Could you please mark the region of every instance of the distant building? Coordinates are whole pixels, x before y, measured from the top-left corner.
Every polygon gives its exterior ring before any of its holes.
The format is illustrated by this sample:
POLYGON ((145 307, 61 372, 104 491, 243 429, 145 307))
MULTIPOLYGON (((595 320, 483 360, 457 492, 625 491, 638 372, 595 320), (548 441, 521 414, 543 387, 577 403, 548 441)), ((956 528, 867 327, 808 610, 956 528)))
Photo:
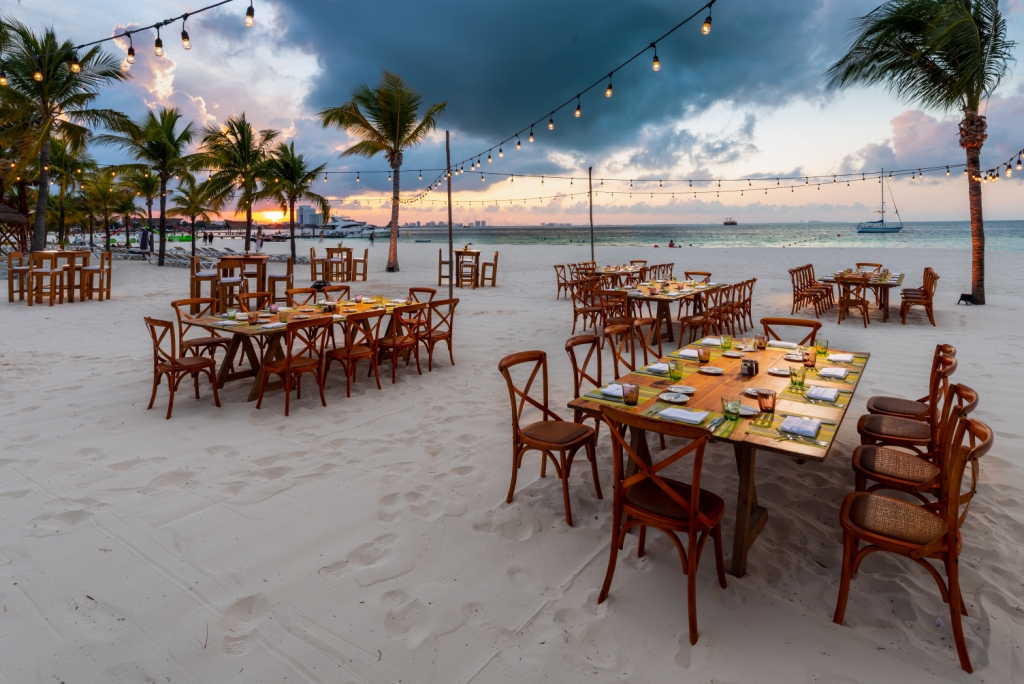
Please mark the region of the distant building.
POLYGON ((322 214, 316 212, 314 208, 308 205, 299 205, 297 209, 296 221, 299 226, 319 226, 323 224, 323 219, 322 214))
POLYGON ((474 222, 474 226, 477 227, 486 227, 487 223, 486 221, 482 221, 478 220, 474 222))

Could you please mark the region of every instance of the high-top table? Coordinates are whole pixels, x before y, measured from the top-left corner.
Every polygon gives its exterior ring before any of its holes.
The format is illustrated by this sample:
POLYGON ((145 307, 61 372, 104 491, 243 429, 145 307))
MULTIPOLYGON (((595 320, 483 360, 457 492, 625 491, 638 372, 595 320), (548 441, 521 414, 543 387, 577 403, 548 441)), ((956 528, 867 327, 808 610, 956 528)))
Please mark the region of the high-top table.
MULTIPOLYGON (((723 375, 707 375, 699 371, 700 365, 697 361, 687 361, 682 380, 671 382, 667 375, 648 372, 644 366, 616 381, 640 386, 640 400, 636 407, 628 407, 620 400, 604 396, 595 390, 569 402, 568 408, 600 416, 602 404, 657 418, 656 412, 674 406, 661 401, 657 396, 672 384, 690 385, 697 390, 682 408, 705 411, 709 414, 701 425, 705 427, 722 414, 722 397, 742 396, 744 406, 757 407, 757 400, 742 393, 748 388, 772 389, 778 393, 775 414, 768 420, 764 414, 735 421, 726 420, 712 432, 713 440, 733 444, 739 479, 730 573, 739 577, 745 575, 748 551, 768 521, 767 509, 758 503, 755 480, 755 458, 757 450, 784 455, 802 461, 823 462, 829 453, 869 359, 867 353, 854 353, 854 362, 849 364, 832 363, 819 356, 815 372, 808 371, 806 384, 837 388, 841 391, 835 404, 811 403, 799 392, 791 391, 789 379, 768 374, 768 368, 788 368, 794 363, 783 359, 790 349, 769 348, 760 352, 744 352, 742 357, 758 359, 761 371, 755 376, 740 376, 741 359, 723 357, 720 347, 712 347, 711 362, 707 365, 723 368, 723 375), (777 430, 783 419, 790 415, 828 420, 836 425, 822 425, 817 440, 827 442, 828 446, 822 447, 802 439, 790 441, 777 430), (824 367, 843 367, 848 369, 848 379, 843 381, 821 379, 817 372, 824 367)), ((642 459, 651 462, 645 430, 631 430, 631 446, 642 459)), ((677 351, 660 361, 680 360, 677 351)), ((695 344, 683 349, 694 349, 699 345, 695 344)))
POLYGON ((472 261, 475 265, 475 271, 476 275, 472 284, 475 289, 479 284, 481 251, 465 248, 457 248, 453 250, 457 267, 455 274, 457 287, 463 287, 462 279, 461 266, 464 261, 472 261))
POLYGON ((256 292, 267 292, 267 265, 271 256, 264 254, 250 253, 248 254, 241 253, 222 256, 220 261, 238 261, 243 264, 242 273, 243 280, 247 271, 247 266, 256 266, 256 292))
POLYGON ((64 250, 41 250, 35 253, 46 254, 56 256, 58 260, 58 267, 60 259, 66 260, 68 265, 67 278, 65 285, 67 300, 74 303, 74 293, 79 286, 76 276, 79 269, 89 265, 90 259, 92 252, 89 250, 82 250, 66 249, 64 250), (77 262, 81 259, 81 263, 77 262))

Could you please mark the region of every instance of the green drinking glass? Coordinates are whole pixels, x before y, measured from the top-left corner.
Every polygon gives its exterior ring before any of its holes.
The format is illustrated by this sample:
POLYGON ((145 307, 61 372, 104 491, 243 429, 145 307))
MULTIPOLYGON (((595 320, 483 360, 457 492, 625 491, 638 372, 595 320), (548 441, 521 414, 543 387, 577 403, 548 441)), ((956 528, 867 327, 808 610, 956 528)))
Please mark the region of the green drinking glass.
POLYGON ((672 360, 669 363, 669 378, 672 383, 679 382, 682 378, 684 365, 682 361, 672 360))
POLYGON ((829 350, 829 344, 827 339, 818 338, 816 341, 815 346, 818 357, 827 357, 829 350))
POLYGON ((789 367, 791 384, 798 388, 803 388, 805 383, 806 369, 803 365, 789 367))

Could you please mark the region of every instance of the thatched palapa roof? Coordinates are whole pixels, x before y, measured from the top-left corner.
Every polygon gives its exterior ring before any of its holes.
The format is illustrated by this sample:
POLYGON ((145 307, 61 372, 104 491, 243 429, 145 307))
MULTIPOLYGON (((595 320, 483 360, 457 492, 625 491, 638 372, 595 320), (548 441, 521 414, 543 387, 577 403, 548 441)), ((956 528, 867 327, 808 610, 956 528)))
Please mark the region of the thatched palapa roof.
POLYGON ((29 221, 28 217, 21 213, 5 205, 0 204, 0 224, 15 225, 28 225, 29 221))

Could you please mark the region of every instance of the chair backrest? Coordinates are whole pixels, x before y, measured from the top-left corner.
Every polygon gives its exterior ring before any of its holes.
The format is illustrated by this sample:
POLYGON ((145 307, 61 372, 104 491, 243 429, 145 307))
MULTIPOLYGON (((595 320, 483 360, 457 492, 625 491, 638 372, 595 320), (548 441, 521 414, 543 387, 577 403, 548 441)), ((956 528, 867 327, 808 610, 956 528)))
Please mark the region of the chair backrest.
POLYGON ((595 334, 590 333, 575 336, 568 339, 565 344, 565 349, 570 359, 573 368, 574 380, 574 397, 579 398, 584 380, 596 387, 602 387, 602 356, 599 337, 595 334), (583 351, 585 348, 586 352, 581 364, 577 355, 577 350, 583 351))
POLYGON ((851 274, 843 276, 838 276, 834 279, 840 290, 840 299, 855 302, 859 302, 866 301, 866 291, 869 280, 868 274, 861 275, 851 274))
POLYGON ((195 276, 201 269, 201 256, 195 256, 190 259, 190 276, 195 276))
POLYGON ((401 335, 413 337, 422 337, 429 328, 429 306, 427 302, 394 307, 392 314, 393 320, 397 323, 394 332, 396 336, 401 335))
POLYGON ((455 309, 459 302, 459 298, 450 298, 452 299, 434 300, 429 301, 428 321, 429 335, 434 338, 447 338, 451 344, 453 330, 455 309))
POLYGON ((593 305, 601 307, 602 311, 602 323, 606 325, 609 319, 629 320, 629 308, 628 295, 625 291, 611 290, 597 290, 593 292, 593 305))
POLYGON ((561 286, 567 283, 566 270, 566 265, 554 265, 554 271, 555 269, 557 283, 561 286))
POLYGON ((706 528, 712 527, 713 523, 700 509, 698 505, 705 447, 712 437, 708 429, 648 417, 609 406, 601 406, 602 412, 612 434, 614 501, 617 509, 621 505, 629 489, 649 480, 684 510, 689 513, 689 535, 695 534, 698 524, 706 528), (689 441, 684 446, 664 458, 649 464, 645 459, 641 458, 627 441, 625 427, 630 427, 634 433, 639 430, 680 438, 689 441), (693 502, 686 499, 661 476, 662 471, 689 455, 693 457, 690 485, 693 502), (627 478, 623 458, 623 452, 635 468, 635 472, 627 478))
POLYGON ((53 270, 57 268, 57 256, 53 254, 47 254, 36 252, 30 254, 29 258, 31 267, 34 269, 44 270, 53 270))
POLYGON ((936 290, 939 277, 937 273, 929 267, 925 271, 926 277, 924 283, 924 288, 928 298, 930 301, 932 299, 936 290))
POLYGON ((325 345, 329 329, 333 323, 333 317, 325 316, 304 320, 289 320, 287 324, 285 344, 285 368, 290 370, 295 362, 310 358, 315 359, 319 362, 323 359, 325 345))
POLYGON ((646 266, 647 262, 647 260, 640 259, 630 260, 630 264, 634 266, 646 266))
POLYGON ((964 384, 950 383, 943 397, 943 405, 939 414, 938 441, 935 447, 935 459, 940 468, 940 483, 950 475, 947 467, 953 457, 954 442, 958 424, 969 416, 976 409, 979 402, 979 397, 977 392, 964 384))
POLYGON ((383 309, 374 309, 368 311, 351 314, 346 319, 344 328, 345 338, 345 346, 350 348, 356 346, 365 346, 376 350, 381 322, 385 313, 383 309))
POLYGON ((449 262, 443 259, 443 251, 440 247, 439 250, 439 266, 449 264, 449 262))
POLYGON ((289 257, 286 262, 286 270, 285 275, 292 277, 294 274, 294 258, 289 257))
POLYGON ((314 303, 318 291, 313 288, 294 288, 285 290, 289 306, 294 307, 308 305, 314 303))
POLYGON ((955 373, 958 364, 956 358, 940 353, 933 367, 929 386, 928 409, 927 421, 930 427, 932 448, 937 448, 939 444, 942 421, 944 413, 949 410, 944 399, 948 396, 950 389, 950 377, 955 373))
POLYGON ((523 416, 528 406, 535 408, 541 412, 543 421, 562 419, 548 409, 548 372, 545 352, 537 350, 515 353, 507 356, 499 361, 498 367, 508 386, 512 411, 513 430, 517 437, 520 433, 523 416), (516 385, 512 375, 514 367, 526 364, 529 375, 521 390, 516 385), (538 374, 541 373, 541 398, 539 402, 531 393, 538 374), (530 370, 529 363, 535 364, 530 370))
POLYGON ((883 265, 879 263, 860 262, 855 264, 856 268, 859 270, 863 270, 867 272, 876 273, 880 271, 883 265))
POLYGON ((101 270, 112 270, 112 253, 109 251, 104 251, 100 253, 100 266, 101 270))
POLYGON ((499 252, 496 250, 494 254, 493 262, 494 268, 495 266, 495 271, 498 264, 499 252))
POLYGON ((979 475, 979 467, 978 462, 991 448, 994 438, 993 432, 989 426, 979 420, 964 418, 958 421, 950 450, 950 459, 946 469, 948 476, 939 493, 939 505, 946 504, 937 512, 945 518, 947 525, 946 538, 939 540, 952 548, 959 546, 959 530, 967 516, 970 503, 976 491, 979 475), (963 481, 968 461, 972 469, 971 485, 968 492, 963 492, 963 481))
POLYGON ((9 270, 10 270, 16 267, 22 267, 27 265, 27 259, 25 254, 21 252, 16 252, 12 251, 7 253, 7 261, 9 270))
POLYGON ((813 346, 816 340, 816 335, 822 326, 821 321, 800 318, 772 317, 760 318, 760 322, 763 327, 765 336, 769 340, 783 340, 775 329, 777 327, 790 327, 809 328, 810 332, 800 341, 796 344, 802 345, 813 346))
POLYGON ((686 271, 684 274, 686 280, 691 281, 696 281, 705 283, 709 283, 712 275, 712 272, 696 271, 686 271))
POLYGON ((322 292, 328 300, 333 302, 350 299, 350 286, 346 285, 330 285, 322 287, 322 292))
POLYGON ((235 271, 241 272, 244 268, 244 264, 242 260, 238 259, 221 259, 217 265, 218 278, 236 277, 235 271))
POLYGON ((616 380, 622 375, 619 370, 620 362, 628 373, 636 370, 636 347, 633 328, 627 324, 615 324, 604 327, 604 333, 605 339, 611 346, 613 361, 613 375, 616 380))
POLYGON ((173 365, 178 356, 177 351, 177 344, 174 334, 172 322, 154 318, 144 317, 145 323, 151 335, 154 351, 154 366, 161 364, 173 365))
POLYGON ((319 259, 323 259, 323 257, 317 257, 316 252, 316 248, 314 247, 310 247, 310 257, 311 261, 319 259))
POLYGON ((437 292, 437 290, 433 288, 421 287, 410 287, 408 295, 408 300, 415 302, 431 302, 434 298, 437 292))
MULTIPOLYGON (((179 339, 184 340, 186 335, 194 325, 193 320, 212 317, 218 302, 217 298, 187 298, 170 302, 176 313, 179 339), (198 312, 194 314, 190 313, 192 306, 198 307, 198 312)), ((217 333, 206 332, 204 328, 204 336, 218 336, 217 333)))
POLYGON ((643 354, 643 365, 659 360, 663 355, 661 337, 660 321, 652 317, 634 319, 632 324, 634 328, 639 347, 643 354))
POLYGON ((268 292, 255 292, 251 293, 243 293, 236 296, 239 304, 239 309, 243 312, 253 312, 267 309, 271 300, 271 294, 268 292))

